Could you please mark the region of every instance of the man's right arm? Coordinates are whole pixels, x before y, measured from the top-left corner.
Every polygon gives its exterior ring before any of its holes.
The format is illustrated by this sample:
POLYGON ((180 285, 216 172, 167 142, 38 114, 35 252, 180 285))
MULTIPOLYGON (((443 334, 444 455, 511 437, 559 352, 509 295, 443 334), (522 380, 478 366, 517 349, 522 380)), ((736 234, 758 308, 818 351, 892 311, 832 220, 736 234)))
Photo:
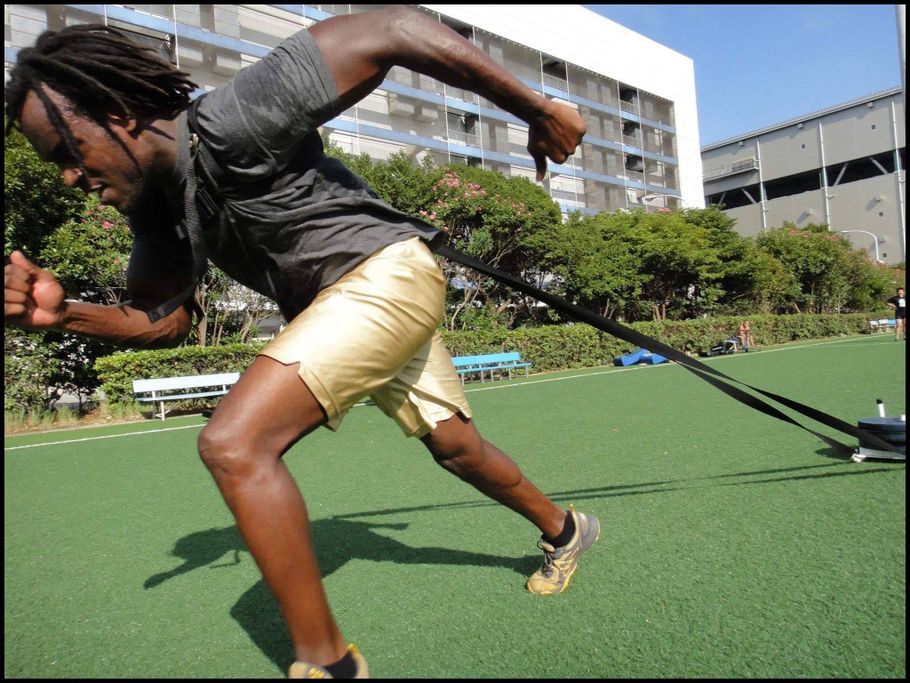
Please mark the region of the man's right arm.
POLYGON ((390 69, 397 65, 434 78, 446 84, 475 92, 528 124, 528 149, 537 167, 537 181, 545 179, 548 158, 561 165, 575 152, 587 128, 584 120, 573 108, 551 100, 534 91, 503 66, 452 29, 417 10, 395 5, 380 10, 330 17, 296 33, 255 64, 241 70, 230 83, 206 96, 197 111, 206 146, 240 179, 272 173, 296 155, 296 144, 330 119, 353 106, 381 85, 390 69))
POLYGON ((154 324, 145 311, 171 298, 189 284, 189 279, 181 283, 170 271, 162 271, 148 247, 140 239, 134 243, 127 275, 127 288, 132 298, 130 303, 110 306, 66 300, 63 289, 53 274, 34 265, 20 252, 14 250, 5 269, 5 323, 33 330, 55 329, 92 337, 117 345, 140 348, 151 348, 177 346, 187 337, 192 321, 191 300, 154 324))
POLYGON ((397 6, 352 15, 339 15, 319 22, 308 29, 319 48, 323 59, 333 78, 342 110, 353 106, 380 85, 392 66, 402 66, 450 85, 477 93, 504 110, 524 120, 529 126, 528 149, 536 164, 538 181, 543 181, 547 168, 547 158, 562 164, 574 153, 586 131, 585 121, 574 109, 550 100, 529 88, 507 69, 453 30, 419 11, 406 7, 397 6))

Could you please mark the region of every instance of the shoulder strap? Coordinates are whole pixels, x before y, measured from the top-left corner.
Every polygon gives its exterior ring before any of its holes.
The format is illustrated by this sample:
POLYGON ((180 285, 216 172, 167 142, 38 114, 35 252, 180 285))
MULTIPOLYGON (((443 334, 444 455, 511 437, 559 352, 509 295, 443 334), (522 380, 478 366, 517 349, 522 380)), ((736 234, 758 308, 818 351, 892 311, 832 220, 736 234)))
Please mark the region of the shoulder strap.
POLYGON ((152 324, 172 313, 194 295, 198 283, 194 281, 194 283, 169 300, 153 309, 146 311, 148 318, 152 324))
POLYGON ((190 161, 187 168, 187 177, 184 197, 185 215, 185 220, 184 224, 190 244, 193 260, 193 272, 194 282, 198 283, 205 274, 207 267, 207 259, 197 204, 197 194, 199 190, 195 166, 202 143, 197 132, 198 126, 196 116, 196 109, 203 95, 192 102, 187 111, 187 118, 190 134, 190 161))
POLYGON ((197 175, 195 166, 200 148, 202 144, 197 133, 196 109, 203 95, 192 102, 187 110, 187 117, 190 133, 190 160, 188 164, 184 195, 184 220, 178 229, 186 234, 192 255, 193 267, 193 283, 174 297, 147 312, 150 322, 154 323, 172 313, 193 295, 198 284, 204 276, 207 268, 207 258, 196 199, 202 199, 206 210, 214 215, 216 208, 214 203, 203 188, 198 187, 197 175))

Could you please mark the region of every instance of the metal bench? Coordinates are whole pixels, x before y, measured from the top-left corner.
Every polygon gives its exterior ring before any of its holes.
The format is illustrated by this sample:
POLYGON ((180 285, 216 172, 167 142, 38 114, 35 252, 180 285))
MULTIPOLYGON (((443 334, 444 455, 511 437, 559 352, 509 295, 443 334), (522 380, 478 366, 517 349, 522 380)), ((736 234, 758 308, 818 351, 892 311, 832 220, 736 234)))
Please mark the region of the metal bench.
POLYGON ((522 361, 519 351, 466 356, 457 356, 451 359, 464 385, 466 375, 479 372, 482 383, 485 379, 484 373, 489 372, 490 380, 494 380, 494 372, 500 372, 507 371, 509 379, 512 379, 512 369, 523 368, 527 377, 529 373, 530 362, 522 361))
POLYGON ((884 333, 889 330, 894 330, 896 326, 896 319, 878 319, 878 320, 869 320, 870 330, 873 333, 879 332, 884 333))
POLYGON ((227 373, 135 380, 133 382, 133 391, 138 401, 143 402, 152 402, 160 404, 160 411, 154 414, 162 420, 164 419, 167 412, 163 404, 167 401, 192 399, 223 395, 227 393, 230 386, 237 382, 240 372, 227 373))

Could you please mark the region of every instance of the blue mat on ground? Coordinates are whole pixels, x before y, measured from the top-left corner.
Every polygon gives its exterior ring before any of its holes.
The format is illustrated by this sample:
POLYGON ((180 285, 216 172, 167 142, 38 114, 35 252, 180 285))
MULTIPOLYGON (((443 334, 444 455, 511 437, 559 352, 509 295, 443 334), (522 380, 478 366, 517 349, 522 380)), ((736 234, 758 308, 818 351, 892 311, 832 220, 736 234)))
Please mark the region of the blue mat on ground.
POLYGON ((669 360, 665 357, 640 348, 628 354, 614 358, 613 363, 616 366, 628 366, 639 363, 655 365, 669 360))
POLYGON ((643 357, 647 352, 643 349, 638 349, 628 354, 614 358, 613 363, 616 366, 628 366, 640 362, 643 357))

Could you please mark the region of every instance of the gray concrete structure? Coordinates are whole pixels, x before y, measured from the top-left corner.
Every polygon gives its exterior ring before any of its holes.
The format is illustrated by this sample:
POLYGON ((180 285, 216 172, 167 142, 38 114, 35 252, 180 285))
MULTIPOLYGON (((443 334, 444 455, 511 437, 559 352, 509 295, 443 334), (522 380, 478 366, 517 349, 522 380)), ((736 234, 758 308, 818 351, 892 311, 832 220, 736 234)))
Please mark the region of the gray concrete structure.
POLYGON ((811 223, 828 225, 830 230, 845 233, 858 249, 865 249, 871 257, 892 264, 905 261, 905 172, 906 164, 904 96, 901 88, 894 88, 703 147, 704 189, 706 205, 723 205, 726 213, 737 220, 737 231, 746 236, 790 222, 802 227, 811 223))

